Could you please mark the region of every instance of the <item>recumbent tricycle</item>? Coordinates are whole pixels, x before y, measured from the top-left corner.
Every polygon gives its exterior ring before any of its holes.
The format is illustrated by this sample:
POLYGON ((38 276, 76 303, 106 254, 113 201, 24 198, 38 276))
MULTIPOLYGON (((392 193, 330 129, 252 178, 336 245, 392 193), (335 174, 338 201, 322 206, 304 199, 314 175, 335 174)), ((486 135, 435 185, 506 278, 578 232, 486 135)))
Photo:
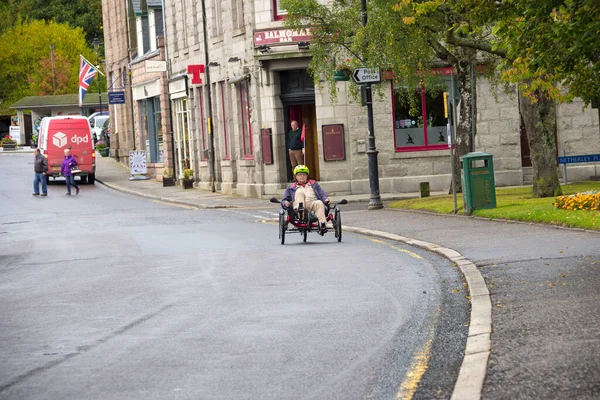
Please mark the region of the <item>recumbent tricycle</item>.
MULTIPOLYGON (((285 242, 286 233, 300 233, 304 242, 306 242, 308 233, 314 231, 320 231, 319 224, 317 217, 313 212, 309 212, 303 209, 303 204, 299 203, 298 211, 296 213, 290 204, 289 208, 281 204, 282 208, 279 213, 279 236, 282 246, 285 242)), ((337 241, 341 243, 342 237, 342 225, 341 212, 338 205, 342 205, 347 204, 347 200, 343 199, 337 203, 331 204, 325 204, 325 214, 327 221, 332 223, 337 241)), ((280 204, 280 201, 274 197, 269 202, 280 204)))

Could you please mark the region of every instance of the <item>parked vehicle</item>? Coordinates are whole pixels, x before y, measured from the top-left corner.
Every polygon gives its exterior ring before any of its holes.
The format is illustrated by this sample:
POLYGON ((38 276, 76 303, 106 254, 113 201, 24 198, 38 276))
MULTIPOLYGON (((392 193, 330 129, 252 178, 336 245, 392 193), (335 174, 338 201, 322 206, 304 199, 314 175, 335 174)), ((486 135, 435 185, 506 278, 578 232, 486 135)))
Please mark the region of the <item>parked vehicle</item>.
POLYGON ((64 149, 70 149, 71 153, 77 160, 81 172, 76 175, 80 177, 82 183, 86 181, 92 185, 95 181, 95 170, 96 166, 95 153, 90 125, 88 119, 82 116, 61 116, 59 117, 47 117, 43 118, 40 126, 39 143, 39 147, 43 155, 47 158, 48 164, 48 168, 47 181, 51 176, 54 178, 59 177, 61 164, 64 157, 64 149))
POLYGON ((110 124, 110 119, 107 119, 102 126, 100 135, 99 140, 103 141, 106 145, 106 147, 110 148, 110 131, 111 133, 110 124))
POLYGON ((92 136, 94 144, 101 139, 100 137, 102 132, 102 128, 106 121, 109 120, 109 112, 97 112, 88 117, 89 122, 92 129, 92 136))

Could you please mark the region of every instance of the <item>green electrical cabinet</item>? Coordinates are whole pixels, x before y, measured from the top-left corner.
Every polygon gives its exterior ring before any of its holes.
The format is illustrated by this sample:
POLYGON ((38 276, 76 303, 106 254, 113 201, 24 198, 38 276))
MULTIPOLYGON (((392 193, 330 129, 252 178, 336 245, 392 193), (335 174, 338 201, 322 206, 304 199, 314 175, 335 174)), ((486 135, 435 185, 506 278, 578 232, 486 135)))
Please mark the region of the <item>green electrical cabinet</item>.
POLYGON ((471 214, 474 209, 496 208, 496 199, 494 175, 493 158, 491 154, 480 152, 473 152, 460 157, 462 189, 465 213, 471 214))

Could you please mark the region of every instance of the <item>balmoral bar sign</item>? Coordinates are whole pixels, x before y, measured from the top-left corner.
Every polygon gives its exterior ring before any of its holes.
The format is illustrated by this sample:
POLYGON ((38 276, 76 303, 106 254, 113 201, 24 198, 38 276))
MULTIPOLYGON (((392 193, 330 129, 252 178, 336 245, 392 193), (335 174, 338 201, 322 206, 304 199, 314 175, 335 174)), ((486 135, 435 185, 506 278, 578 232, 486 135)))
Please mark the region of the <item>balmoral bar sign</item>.
POLYGON ((307 42, 311 40, 312 36, 309 29, 304 29, 297 31, 286 29, 276 29, 272 30, 256 31, 253 36, 254 48, 263 45, 284 45, 292 43, 307 42))

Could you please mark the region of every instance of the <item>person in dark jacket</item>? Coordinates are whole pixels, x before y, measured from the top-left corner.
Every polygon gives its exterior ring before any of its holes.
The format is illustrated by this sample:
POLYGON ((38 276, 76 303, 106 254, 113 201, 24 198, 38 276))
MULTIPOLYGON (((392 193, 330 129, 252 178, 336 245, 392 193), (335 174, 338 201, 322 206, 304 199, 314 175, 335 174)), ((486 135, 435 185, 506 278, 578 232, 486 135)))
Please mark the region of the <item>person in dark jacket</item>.
POLYGON ((327 232, 326 226, 325 205, 330 203, 330 198, 315 180, 309 179, 309 170, 307 166, 303 165, 299 165, 294 169, 294 173, 296 181, 286 188, 281 204, 285 207, 289 207, 292 203, 295 214, 297 211, 301 202, 306 212, 314 212, 318 219, 320 234, 322 235, 327 232))
POLYGON ((293 120, 295 121, 291 121, 291 129, 288 133, 288 137, 289 155, 291 166, 293 170, 299 165, 304 163, 304 143, 302 140, 302 131, 299 127, 297 121, 293 120))
POLYGON ((73 155, 71 155, 69 149, 65 149, 64 152, 65 156, 62 161, 60 173, 65 177, 67 187, 67 191, 66 195, 71 195, 71 186, 75 186, 76 194, 79 194, 79 186, 75 183, 73 174, 71 170, 78 165, 76 160, 73 155))
POLYGON ((41 181, 42 185, 42 191, 41 196, 47 196, 47 178, 48 166, 46 158, 40 152, 39 147, 34 150, 35 159, 34 160, 34 173, 33 190, 34 188, 33 196, 40 196, 39 184, 41 181))

